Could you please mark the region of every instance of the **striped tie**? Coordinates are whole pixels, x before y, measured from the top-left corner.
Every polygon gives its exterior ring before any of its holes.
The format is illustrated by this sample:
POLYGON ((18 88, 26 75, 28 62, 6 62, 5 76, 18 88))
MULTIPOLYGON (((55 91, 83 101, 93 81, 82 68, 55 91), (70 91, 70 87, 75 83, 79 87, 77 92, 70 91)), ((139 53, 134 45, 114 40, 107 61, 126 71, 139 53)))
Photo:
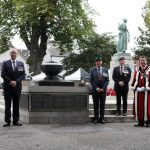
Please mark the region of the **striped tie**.
POLYGON ((98 72, 99 80, 101 80, 102 79, 101 70, 102 69, 98 68, 98 72))
POLYGON ((14 59, 12 62, 13 62, 13 71, 15 71, 16 67, 14 59))
POLYGON ((121 66, 120 71, 121 76, 123 73, 123 66, 121 66))

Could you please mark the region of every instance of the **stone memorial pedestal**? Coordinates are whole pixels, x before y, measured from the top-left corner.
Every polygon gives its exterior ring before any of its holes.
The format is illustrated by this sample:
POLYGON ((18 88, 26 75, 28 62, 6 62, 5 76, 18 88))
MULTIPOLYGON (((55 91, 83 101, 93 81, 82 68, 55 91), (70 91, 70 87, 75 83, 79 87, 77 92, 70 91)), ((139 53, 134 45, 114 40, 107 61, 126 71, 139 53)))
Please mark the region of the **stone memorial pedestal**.
POLYGON ((89 98, 88 89, 85 87, 80 87, 62 86, 64 87, 56 86, 25 86, 22 91, 20 103, 20 120, 26 123, 41 124, 60 124, 81 123, 87 123, 89 120, 89 98))
MULTIPOLYGON (((59 78, 58 75, 63 68, 63 66, 54 62, 48 62, 50 63, 45 63, 41 65, 41 70, 46 74, 46 78, 36 83, 36 85, 32 84, 28 86, 24 86, 23 90, 22 91, 20 102, 20 120, 27 123, 50 124, 60 124, 81 123, 87 123, 89 120, 89 93, 88 88, 84 87, 76 87, 74 86, 74 82, 64 80, 59 78)), ((33 83, 35 82, 30 82, 33 83)))

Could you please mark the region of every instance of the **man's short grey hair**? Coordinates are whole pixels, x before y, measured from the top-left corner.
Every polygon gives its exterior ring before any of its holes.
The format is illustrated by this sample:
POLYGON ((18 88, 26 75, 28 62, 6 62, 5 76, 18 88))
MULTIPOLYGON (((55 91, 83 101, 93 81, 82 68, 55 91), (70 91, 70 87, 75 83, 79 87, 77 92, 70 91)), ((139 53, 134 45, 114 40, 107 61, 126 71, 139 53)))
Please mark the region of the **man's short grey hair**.
POLYGON ((10 50, 10 54, 14 52, 17 54, 18 52, 19 51, 15 48, 11 48, 10 50))

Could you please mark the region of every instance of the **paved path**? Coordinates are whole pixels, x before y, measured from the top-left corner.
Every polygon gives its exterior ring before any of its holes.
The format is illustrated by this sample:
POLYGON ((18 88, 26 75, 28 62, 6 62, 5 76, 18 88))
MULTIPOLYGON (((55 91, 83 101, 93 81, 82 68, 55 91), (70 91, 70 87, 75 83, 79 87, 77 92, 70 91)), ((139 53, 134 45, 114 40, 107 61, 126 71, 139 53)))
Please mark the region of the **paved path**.
POLYGON ((0 150, 150 150, 150 128, 142 127, 133 127, 134 123, 108 123, 104 125, 100 124, 96 124, 89 123, 91 124, 77 125, 42 125, 28 124, 24 124, 20 127, 12 126, 6 128, 2 127, 3 121, 3 115, 4 114, 0 113, 0 150))

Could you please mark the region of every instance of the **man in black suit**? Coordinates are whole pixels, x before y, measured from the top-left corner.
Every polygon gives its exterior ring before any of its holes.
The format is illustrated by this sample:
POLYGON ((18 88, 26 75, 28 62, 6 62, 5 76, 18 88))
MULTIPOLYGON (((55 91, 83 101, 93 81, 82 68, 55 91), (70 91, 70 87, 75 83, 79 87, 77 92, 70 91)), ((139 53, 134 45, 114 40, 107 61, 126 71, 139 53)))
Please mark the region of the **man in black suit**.
POLYGON ((102 60, 100 56, 99 54, 95 60, 95 62, 96 66, 90 70, 90 81, 92 88, 92 95, 94 107, 94 123, 100 123, 105 124, 104 115, 105 108, 106 94, 106 90, 109 82, 109 78, 108 69, 103 67, 102 66, 102 60), (100 107, 100 113, 99 110, 99 105, 100 107))
POLYGON ((4 93, 5 107, 5 120, 6 124, 2 125, 5 127, 10 126, 11 120, 11 99, 13 102, 13 125, 17 126, 21 126, 23 124, 19 123, 19 101, 22 87, 22 83, 21 82, 25 77, 25 73, 24 64, 20 61, 18 61, 16 60, 17 56, 17 51, 16 49, 12 49, 10 52, 11 59, 3 62, 2 70, 1 75, 4 81, 3 84, 4 93))
POLYGON ((125 57, 120 57, 119 60, 119 66, 115 67, 114 68, 113 72, 112 77, 114 81, 114 89, 116 93, 117 106, 116 115, 117 116, 121 115, 121 96, 123 100, 123 116, 126 116, 127 114, 127 100, 129 88, 128 82, 129 83, 131 76, 131 69, 127 66, 125 64, 125 57))

